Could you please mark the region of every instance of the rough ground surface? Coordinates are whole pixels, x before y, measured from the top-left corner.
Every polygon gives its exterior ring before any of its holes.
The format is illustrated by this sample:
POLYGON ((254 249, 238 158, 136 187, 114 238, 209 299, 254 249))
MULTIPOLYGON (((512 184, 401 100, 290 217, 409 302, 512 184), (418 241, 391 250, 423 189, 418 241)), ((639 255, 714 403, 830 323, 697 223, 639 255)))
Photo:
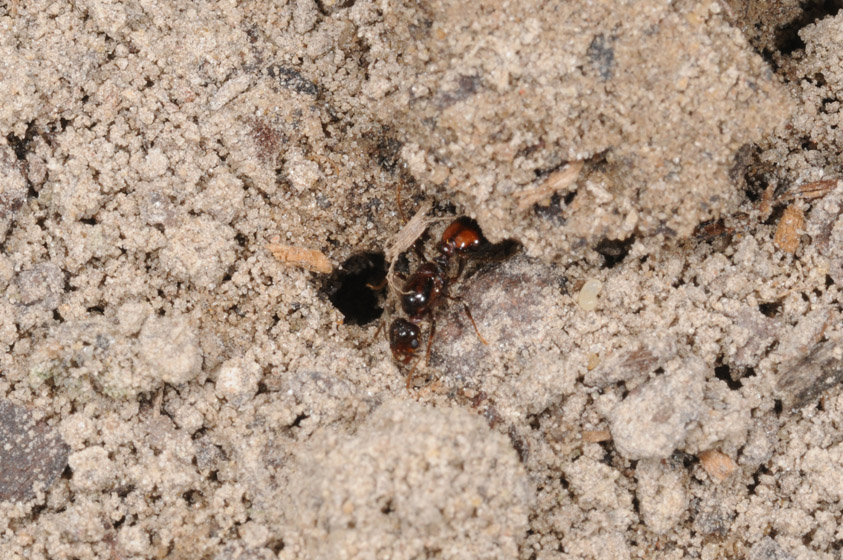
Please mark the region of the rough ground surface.
MULTIPOLYGON (((836 2, 782 0, 525 2, 228 1, 8 0, 0 4, 0 549, 3 560, 446 558, 592 559, 666 558, 834 559, 843 551, 843 331, 840 312, 843 263, 842 183, 843 21, 836 2), (416 209, 429 201, 434 218, 422 245, 428 257, 451 215, 474 215, 492 241, 517 238, 523 248, 504 259, 468 263, 439 310, 428 364, 398 367, 378 326, 401 315, 396 292, 374 290, 385 274, 383 252, 416 209)), ((410 250, 394 264, 399 277, 419 264, 420 256, 410 250)))

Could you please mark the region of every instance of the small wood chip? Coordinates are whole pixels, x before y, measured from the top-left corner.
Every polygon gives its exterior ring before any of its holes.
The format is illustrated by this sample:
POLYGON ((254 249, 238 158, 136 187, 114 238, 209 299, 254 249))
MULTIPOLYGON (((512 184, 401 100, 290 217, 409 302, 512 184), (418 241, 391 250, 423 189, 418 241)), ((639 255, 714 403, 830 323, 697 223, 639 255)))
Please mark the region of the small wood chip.
POLYGON ((587 443, 597 443, 611 440, 611 433, 607 430, 584 430, 582 433, 582 440, 587 443))
POLYGON ((837 186, 838 179, 834 178, 810 182, 795 186, 791 186, 779 199, 783 201, 788 201, 798 199, 808 200, 823 197, 834 188, 837 186))
POLYGON ((718 483, 722 482, 730 476, 735 471, 737 467, 733 460, 727 455, 721 452, 714 450, 708 450, 699 454, 699 459, 704 470, 718 483))
POLYGON ((387 281, 390 287, 397 293, 401 293, 400 288, 395 284, 394 277, 394 269, 395 263, 399 255, 411 247, 415 242, 424 232, 430 224, 442 218, 429 218, 427 215, 432 207, 432 201, 427 201, 422 204, 414 215, 402 228, 394 237, 390 245, 385 248, 385 255, 389 266, 387 274, 387 281))
POLYGON ((314 249, 310 249, 278 243, 278 237, 274 237, 267 245, 268 250, 281 262, 309 270, 315 272, 327 274, 331 273, 333 269, 332 263, 321 251, 314 249))
POLYGON ((783 251, 791 254, 795 252, 799 245, 799 238, 800 234, 804 229, 805 222, 802 210, 792 205, 786 208, 780 220, 775 234, 774 241, 775 245, 783 251))
POLYGON ((423 203, 415 214, 402 228, 394 237, 391 244, 385 249, 385 255, 388 262, 392 262, 403 252, 412 246, 413 243, 422 235, 429 224, 436 220, 427 217, 428 212, 432 209, 432 203, 428 201, 423 203))
POLYGON ((548 199, 555 193, 568 189, 577 179, 583 167, 583 161, 575 161, 569 163, 560 169, 551 173, 540 183, 536 186, 528 188, 516 193, 515 196, 518 200, 518 206, 521 211, 548 199))

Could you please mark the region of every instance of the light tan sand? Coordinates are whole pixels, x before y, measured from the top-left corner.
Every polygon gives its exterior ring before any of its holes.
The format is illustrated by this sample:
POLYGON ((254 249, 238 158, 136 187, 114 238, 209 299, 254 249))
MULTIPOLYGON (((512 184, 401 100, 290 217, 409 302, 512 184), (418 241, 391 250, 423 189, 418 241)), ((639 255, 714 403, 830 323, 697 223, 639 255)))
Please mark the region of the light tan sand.
MULTIPOLYGON (((0 11, 0 560, 224 560, 418 558, 555 560, 651 558, 835 559, 843 549, 843 350, 840 307, 843 266, 840 99, 843 83, 843 19, 828 2, 639 0, 481 2, 338 0, 313 1, 6 0, 0 11), (433 219, 421 243, 428 257, 451 216, 472 215, 490 240, 517 239, 524 248, 500 262, 470 262, 438 310, 429 364, 417 365, 408 384, 379 327, 402 315, 395 290, 374 291, 393 259, 382 256, 410 217, 429 203, 433 219)), ((412 249, 393 261, 397 278, 420 263, 412 249)))

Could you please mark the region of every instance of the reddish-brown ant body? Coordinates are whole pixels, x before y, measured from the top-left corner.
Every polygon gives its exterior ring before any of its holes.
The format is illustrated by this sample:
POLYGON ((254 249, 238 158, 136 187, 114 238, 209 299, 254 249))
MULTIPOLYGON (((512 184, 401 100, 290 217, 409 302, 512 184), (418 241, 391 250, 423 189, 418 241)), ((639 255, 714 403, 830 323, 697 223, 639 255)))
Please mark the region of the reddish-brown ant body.
POLYGON ((482 247, 490 245, 482 233, 477 223, 472 219, 465 217, 459 217, 452 222, 445 230, 442 235, 440 241, 437 245, 437 249, 447 261, 456 255, 462 259, 482 247))
POLYGON ((402 308, 412 322, 416 322, 429 313, 437 306, 446 292, 450 280, 446 275, 445 267, 435 262, 426 262, 419 267, 407 280, 403 286, 401 300, 402 308))
POLYGON ((416 351, 420 345, 421 334, 418 326, 402 318, 398 318, 392 322, 389 331, 389 338, 391 350, 395 359, 405 365, 409 363, 415 355, 416 351))
MULTIPOLYGON (((407 365, 415 356, 421 345, 421 333, 418 323, 427 318, 431 323, 425 360, 429 359, 430 350, 435 331, 435 319, 433 312, 446 298, 455 299, 448 296, 448 287, 461 273, 465 260, 481 250, 492 246, 485 237, 475 221, 466 217, 458 217, 446 228, 436 246, 436 250, 439 254, 431 261, 423 262, 406 280, 401 291, 401 306, 407 317, 395 319, 390 326, 389 333, 390 347, 395 360, 407 365), (460 267, 455 275, 449 277, 449 272, 453 268, 454 258, 460 267)), ((467 305, 464 304, 466 312, 481 342, 486 343, 478 331, 467 305)), ((407 379, 408 387, 411 380, 412 370, 407 379)))

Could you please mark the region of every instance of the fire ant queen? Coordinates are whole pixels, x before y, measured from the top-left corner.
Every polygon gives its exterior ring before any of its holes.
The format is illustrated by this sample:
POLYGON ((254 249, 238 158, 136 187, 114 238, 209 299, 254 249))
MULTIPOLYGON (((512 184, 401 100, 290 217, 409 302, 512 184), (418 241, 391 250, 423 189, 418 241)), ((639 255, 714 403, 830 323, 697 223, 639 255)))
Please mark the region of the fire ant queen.
MULTIPOLYGON (((459 300, 448 294, 448 289, 461 275, 467 260, 474 259, 486 260, 498 245, 490 243, 483 234, 476 221, 467 217, 457 217, 445 230, 435 247, 436 255, 429 261, 415 244, 422 262, 406 279, 399 293, 401 307, 406 317, 393 320, 389 328, 388 336, 393 357, 405 366, 413 360, 421 346, 421 330, 419 324, 426 319, 430 322, 425 359, 426 364, 429 358, 436 325, 434 312, 446 299, 459 300), (456 267, 456 273, 451 273, 456 267)), ((481 335, 467 305, 463 303, 466 314, 481 342, 487 344, 481 335)), ((411 383, 415 364, 407 376, 407 386, 411 383)))

